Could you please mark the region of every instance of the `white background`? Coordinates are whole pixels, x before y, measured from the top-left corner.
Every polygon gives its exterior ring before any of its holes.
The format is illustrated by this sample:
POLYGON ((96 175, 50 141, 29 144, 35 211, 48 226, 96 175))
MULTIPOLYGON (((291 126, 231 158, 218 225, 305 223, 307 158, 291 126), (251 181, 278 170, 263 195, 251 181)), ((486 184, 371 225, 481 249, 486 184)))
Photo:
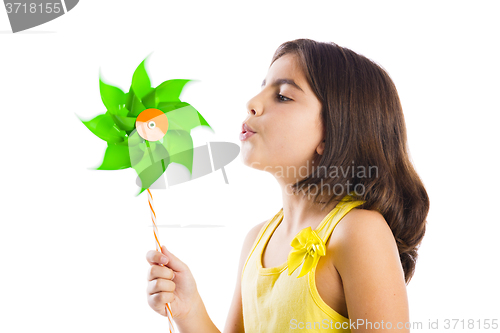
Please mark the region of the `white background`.
MULTIPOLYGON (((99 95, 99 69, 107 82, 128 91, 134 69, 151 52, 147 66, 154 86, 173 78, 200 80, 186 86, 181 98, 196 107, 216 132, 192 131, 195 147, 210 141, 229 141, 240 145, 238 134, 246 113, 246 102, 258 92, 275 50, 282 42, 299 38, 333 42, 373 59, 387 70, 396 84, 404 110, 411 158, 429 194, 431 206, 414 278, 407 287, 411 320, 424 322, 448 319, 500 319, 498 276, 499 260, 498 167, 499 121, 499 25, 496 1, 461 2, 451 1, 388 2, 292 1, 247 2, 225 1, 82 1, 66 15, 30 30, 12 35, 5 10, 0 10, 0 36, 1 166, 2 188, 0 236, 1 279, 0 288, 1 332, 167 332, 167 320, 150 309, 146 301, 146 252, 155 248, 146 193, 136 197, 135 170, 105 171, 88 170, 100 164, 106 145, 79 122, 77 115, 87 120, 106 111, 99 95)), ((160 228, 160 240, 192 269, 209 314, 219 329, 223 330, 234 287, 241 245, 246 233, 255 225, 273 216, 281 207, 281 189, 270 174, 245 167, 239 157, 226 167, 229 184, 225 184, 221 171, 169 189, 152 191, 159 224, 221 224, 219 228, 160 228)))

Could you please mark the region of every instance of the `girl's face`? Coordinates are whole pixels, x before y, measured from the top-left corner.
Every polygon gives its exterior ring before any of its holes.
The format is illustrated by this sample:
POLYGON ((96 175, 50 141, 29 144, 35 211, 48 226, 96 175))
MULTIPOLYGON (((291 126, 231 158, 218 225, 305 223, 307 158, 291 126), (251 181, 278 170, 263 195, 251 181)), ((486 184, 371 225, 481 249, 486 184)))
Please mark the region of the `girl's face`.
POLYGON ((276 177, 283 177, 286 183, 294 182, 307 176, 312 171, 312 162, 315 152, 322 154, 324 147, 322 122, 320 116, 321 104, 307 83, 306 78, 300 67, 295 54, 285 54, 272 64, 262 85, 262 90, 247 103, 248 116, 244 122, 256 133, 243 141, 241 147, 241 155, 245 165, 258 169, 271 172, 276 177))

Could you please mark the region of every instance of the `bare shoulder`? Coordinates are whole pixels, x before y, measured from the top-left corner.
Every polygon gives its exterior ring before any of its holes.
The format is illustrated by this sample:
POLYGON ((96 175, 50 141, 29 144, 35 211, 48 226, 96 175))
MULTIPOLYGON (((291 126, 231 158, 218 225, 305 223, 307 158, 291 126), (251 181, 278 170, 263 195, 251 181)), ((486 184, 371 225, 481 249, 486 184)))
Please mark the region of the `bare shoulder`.
POLYGON ((243 242, 241 250, 240 257, 239 274, 241 275, 243 267, 247 259, 250 254, 252 247, 257 239, 258 235, 262 228, 268 221, 268 220, 265 221, 256 225, 249 230, 243 242))
POLYGON ((348 229, 363 227, 370 225, 376 228, 379 227, 386 226, 388 227, 387 223, 385 219, 381 213, 375 210, 370 210, 354 208, 355 209, 350 210, 339 223, 336 228, 343 229, 341 228, 348 229))
POLYGON ((254 241, 264 225, 270 220, 266 220, 258 224, 251 228, 247 234, 246 238, 247 238, 253 242, 254 241))
POLYGON ((341 275, 356 269, 360 263, 359 258, 384 261, 388 261, 394 266, 400 265, 393 268, 403 274, 400 262, 398 248, 393 234, 387 222, 381 213, 375 210, 353 209, 337 224, 333 233, 332 233, 328 251, 331 253, 334 266, 341 275))
POLYGON ((342 279, 344 293, 350 319, 354 321, 361 319, 372 322, 391 321, 394 328, 398 322, 407 322, 409 317, 408 306, 404 275, 396 242, 391 230, 384 217, 377 211, 358 209, 353 209, 339 222, 332 234, 332 259, 335 267, 342 279))
POLYGON ((256 225, 249 230, 245 238, 242 248, 242 256, 248 255, 250 250, 263 226, 269 221, 267 220, 263 221, 263 222, 256 225))
POLYGON ((388 245, 392 244, 397 248, 392 232, 386 220, 380 212, 372 210, 359 209, 355 208, 345 215, 335 228, 335 229, 331 236, 334 247, 345 247, 367 242, 382 242, 388 245))

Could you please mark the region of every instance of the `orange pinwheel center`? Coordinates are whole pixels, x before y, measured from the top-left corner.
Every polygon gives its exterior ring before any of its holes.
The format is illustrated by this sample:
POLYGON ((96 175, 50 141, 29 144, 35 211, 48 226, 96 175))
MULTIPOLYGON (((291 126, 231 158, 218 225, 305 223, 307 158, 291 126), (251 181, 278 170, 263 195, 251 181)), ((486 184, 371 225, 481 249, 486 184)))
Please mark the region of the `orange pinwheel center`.
POLYGON ((168 121, 167 117, 164 112, 158 109, 153 108, 149 108, 141 112, 138 116, 136 120, 136 127, 137 131, 142 138, 149 141, 157 141, 164 137, 168 129, 168 121))

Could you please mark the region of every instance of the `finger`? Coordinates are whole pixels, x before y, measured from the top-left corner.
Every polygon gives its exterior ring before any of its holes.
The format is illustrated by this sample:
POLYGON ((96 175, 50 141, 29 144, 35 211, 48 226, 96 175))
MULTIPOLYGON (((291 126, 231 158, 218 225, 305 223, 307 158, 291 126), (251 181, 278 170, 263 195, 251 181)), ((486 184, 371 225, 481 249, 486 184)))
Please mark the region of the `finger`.
POLYGON ((161 292, 150 296, 148 296, 148 302, 149 304, 155 311, 162 312, 164 311, 166 303, 170 303, 174 301, 175 297, 172 293, 165 292, 161 292))
POLYGON ((148 283, 147 292, 151 295, 161 292, 173 292, 175 289, 175 284, 174 282, 170 280, 160 279, 157 279, 153 280, 148 283))
POLYGON ((161 253, 162 252, 156 251, 151 250, 147 252, 146 257, 147 260, 150 265, 158 265, 162 264, 164 265, 168 263, 168 257, 161 253))
POLYGON ((172 269, 169 268, 165 266, 153 265, 148 268, 148 281, 151 281, 158 278, 170 280, 173 280, 175 274, 172 269))
POLYGON ((161 249, 162 253, 168 257, 168 266, 171 268, 175 271, 180 272, 188 270, 188 266, 173 254, 164 246, 162 246, 161 249))

